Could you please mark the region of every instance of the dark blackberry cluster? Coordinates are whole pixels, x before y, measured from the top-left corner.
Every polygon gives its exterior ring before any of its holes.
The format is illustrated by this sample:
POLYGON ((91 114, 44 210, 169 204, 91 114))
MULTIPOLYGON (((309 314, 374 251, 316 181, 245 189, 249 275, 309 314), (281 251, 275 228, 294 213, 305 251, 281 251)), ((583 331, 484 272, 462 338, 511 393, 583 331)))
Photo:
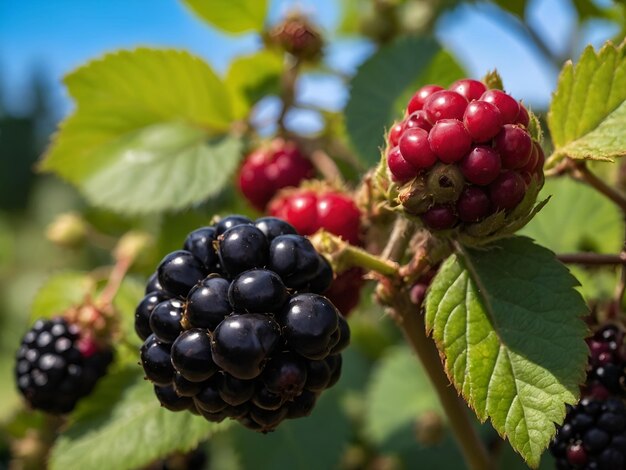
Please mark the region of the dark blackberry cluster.
POLYGON ((587 341, 590 351, 590 355, 587 379, 583 393, 598 399, 603 399, 613 395, 626 398, 626 353, 624 349, 624 332, 614 325, 607 325, 600 329, 587 341))
POLYGON ((217 423, 229 417, 256 431, 265 432, 273 430, 283 419, 307 416, 311 411, 319 394, 336 383, 340 375, 342 360, 340 352, 348 345, 350 334, 347 322, 330 301, 319 294, 328 288, 334 276, 331 267, 306 238, 299 235, 291 225, 278 218, 266 217, 254 220, 235 215, 221 219, 216 225, 198 229, 188 235, 183 249, 166 255, 148 283, 145 296, 136 309, 135 327, 139 336, 145 341, 141 349, 141 361, 147 378, 154 383, 155 394, 163 406, 173 411, 189 410, 217 423))
POLYGON ((15 376, 19 390, 32 407, 51 413, 60 414, 70 412, 79 400, 90 393, 99 379, 104 375, 113 358, 112 349, 100 349, 93 342, 81 341, 81 332, 77 325, 68 323, 62 316, 51 319, 39 319, 24 336, 16 356, 15 376))
POLYGON ((436 85, 426 85, 418 90, 408 103, 406 118, 391 128, 387 137, 388 145, 386 157, 391 178, 400 185, 407 185, 406 190, 400 194, 400 201, 408 213, 419 216, 426 226, 434 230, 443 230, 466 224, 478 223, 497 212, 511 213, 523 200, 528 188, 534 180, 537 186, 543 185, 543 171, 544 155, 539 143, 533 140, 528 130, 530 119, 525 107, 509 95, 497 89, 488 89, 484 83, 470 79, 461 79, 446 90, 436 85))
POLYGON ((623 401, 618 398, 611 398, 607 400, 597 400, 590 398, 584 398, 574 407, 568 406, 568 411, 565 421, 558 431, 550 446, 550 450, 557 460, 556 467, 561 470, 577 469, 584 470, 626 470, 626 407, 623 401))

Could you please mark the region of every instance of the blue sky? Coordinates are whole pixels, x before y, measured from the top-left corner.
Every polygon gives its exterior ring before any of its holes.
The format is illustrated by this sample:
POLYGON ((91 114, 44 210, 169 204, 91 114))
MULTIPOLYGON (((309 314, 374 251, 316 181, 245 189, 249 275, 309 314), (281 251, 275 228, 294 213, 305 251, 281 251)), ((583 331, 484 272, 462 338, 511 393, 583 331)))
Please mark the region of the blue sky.
MULTIPOLYGON (((24 92, 29 76, 35 67, 50 75, 54 99, 62 113, 71 109, 58 80, 66 73, 87 60, 114 49, 141 46, 185 48, 203 57, 219 72, 224 71, 232 57, 254 51, 260 46, 256 35, 227 36, 207 26, 193 15, 177 0, 88 1, 70 0, 30 0, 26 1, 0 1, 0 75, 3 93, 8 99, 10 109, 19 112, 28 99, 24 92)), ((501 73, 508 91, 534 106, 545 107, 556 82, 557 70, 526 42, 523 36, 492 16, 492 7, 483 4, 459 7, 445 14, 438 23, 436 34, 440 41, 452 51, 472 75, 478 77, 496 66, 501 73)), ((365 42, 338 38, 332 34, 340 18, 340 0, 272 0, 270 21, 277 18, 292 6, 297 5, 313 15, 331 35, 328 58, 334 67, 350 72, 370 54, 373 48, 365 42)), ((568 0, 531 0, 528 12, 530 20, 539 32, 546 37, 551 49, 560 53, 567 47, 574 32, 575 14, 568 0)), ((315 100, 318 105, 336 109, 341 108, 347 98, 347 90, 338 80, 307 77, 299 87, 302 101, 315 100)), ((578 49, 590 41, 597 46, 617 31, 608 23, 596 23, 577 35, 578 49)), ((307 121, 307 116, 293 117, 307 121)))

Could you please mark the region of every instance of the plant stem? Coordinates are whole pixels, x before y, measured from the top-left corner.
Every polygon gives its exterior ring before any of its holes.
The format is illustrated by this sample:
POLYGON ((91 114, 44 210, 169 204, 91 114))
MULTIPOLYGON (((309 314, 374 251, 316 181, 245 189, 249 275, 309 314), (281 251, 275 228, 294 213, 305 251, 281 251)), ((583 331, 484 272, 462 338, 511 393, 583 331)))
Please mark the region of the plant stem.
POLYGON ((101 307, 107 307, 111 305, 123 281, 125 276, 133 261, 133 259, 129 257, 122 257, 116 260, 116 263, 113 267, 106 285, 103 290, 98 299, 98 305, 101 307))
POLYGON ((455 389, 451 384, 443 369, 439 353, 433 341, 426 336, 424 320, 417 307, 411 302, 407 293, 404 289, 389 296, 393 317, 421 362, 438 394, 439 398, 448 418, 450 426, 463 454, 468 467, 473 470, 486 470, 492 468, 492 464, 485 446, 478 435, 469 417, 467 405, 458 395, 455 389))
POLYGON ((311 160, 316 168, 323 176, 326 181, 342 184, 343 180, 342 174, 337 166, 330 156, 324 150, 315 150, 311 155, 311 160))
POLYGON ((281 111, 277 121, 278 126, 281 131, 285 132, 285 122, 286 115, 293 105, 295 100, 295 88, 298 76, 300 65, 300 61, 297 59, 286 58, 285 57, 286 65, 281 78, 281 85, 282 91, 281 95, 282 105, 281 111))
POLYGON ((623 252, 617 255, 590 253, 580 253, 558 254, 557 259, 565 264, 576 264, 593 266, 596 265, 626 265, 626 253, 623 252))
POLYGON ((310 239, 317 251, 325 255, 336 272, 341 272, 353 267, 359 267, 369 271, 372 271, 384 276, 397 277, 399 267, 398 263, 370 253, 358 247, 351 245, 339 237, 323 230, 321 230, 312 236, 310 239))
POLYGON ((572 161, 571 166, 571 174, 574 179, 585 182, 616 204, 625 215, 626 213, 626 198, 617 190, 607 184, 590 171, 584 163, 577 163, 572 161))
MULTIPOLYGON (((384 291, 379 297, 384 303, 390 307, 392 316, 421 362, 438 394, 439 398, 448 418, 450 426, 463 454, 466 462, 471 470, 487 470, 492 468, 488 452, 484 444, 480 439, 469 417, 467 406, 459 396, 447 377, 442 365, 439 352, 431 338, 426 337, 424 319, 416 305, 412 303, 406 284, 400 288, 394 287, 392 283, 382 279, 378 291, 384 291)), ((399 215, 394 225, 389 240, 383 252, 383 256, 394 261, 401 259, 409 245, 416 228, 410 221, 399 215)))

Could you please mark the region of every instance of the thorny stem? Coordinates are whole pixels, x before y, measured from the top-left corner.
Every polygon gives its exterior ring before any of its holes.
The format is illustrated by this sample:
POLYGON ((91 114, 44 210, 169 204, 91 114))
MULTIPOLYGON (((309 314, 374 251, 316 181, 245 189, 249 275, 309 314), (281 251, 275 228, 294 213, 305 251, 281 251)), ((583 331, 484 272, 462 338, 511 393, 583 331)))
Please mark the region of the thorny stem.
MULTIPOLYGON (((423 316, 419 314, 415 305, 411 302, 407 284, 395 289, 390 281, 379 284, 379 292, 384 291, 381 300, 391 308, 391 315, 420 360, 438 394, 441 403, 445 411, 455 438, 459 444, 467 464, 471 470, 487 470, 492 468, 488 452, 473 426, 469 416, 466 404, 458 395, 444 371, 438 350, 432 340, 426 336, 423 316)), ((401 259, 404 254, 415 231, 414 224, 400 216, 396 221, 388 243, 383 251, 383 255, 394 261, 401 259)))

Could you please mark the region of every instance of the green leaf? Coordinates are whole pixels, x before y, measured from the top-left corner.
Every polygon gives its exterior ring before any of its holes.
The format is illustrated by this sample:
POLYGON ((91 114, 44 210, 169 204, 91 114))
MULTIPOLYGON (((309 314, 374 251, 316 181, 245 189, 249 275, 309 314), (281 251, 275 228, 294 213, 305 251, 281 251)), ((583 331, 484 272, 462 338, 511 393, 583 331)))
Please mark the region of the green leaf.
POLYGON ((175 451, 187 451, 196 447, 199 442, 226 427, 228 423, 218 425, 210 423, 198 416, 185 412, 174 413, 160 406, 149 382, 144 381, 138 365, 109 375, 100 381, 94 393, 82 401, 72 415, 70 424, 58 438, 50 456, 49 465, 52 470, 68 469, 95 470, 110 468, 118 470, 141 468, 156 459, 161 458, 175 451))
POLYGON ((526 0, 494 0, 494 4, 495 3, 502 9, 522 19, 524 18, 526 6, 526 0))
POLYGON ((273 434, 261 435, 239 427, 233 429, 234 441, 242 463, 242 468, 251 468, 281 470, 314 470, 338 467, 341 454, 347 445, 350 434, 349 422, 340 407, 339 399, 341 395, 338 390, 332 389, 322 394, 310 417, 284 421, 273 434))
POLYGON ((404 114, 408 102, 415 92, 418 89, 425 84, 431 83, 446 87, 450 85, 455 81, 467 75, 462 67, 450 53, 444 50, 440 50, 433 58, 428 66, 412 84, 408 86, 400 96, 396 99, 394 107, 398 116, 404 114))
POLYGON ((386 354, 377 364, 372 374, 366 393, 366 399, 367 404, 365 420, 365 431, 372 442, 379 446, 384 446, 398 439, 400 434, 414 435, 414 427, 419 416, 426 411, 435 411, 444 416, 437 396, 417 359, 408 347, 400 346, 389 350, 386 354))
POLYGON ((542 454, 555 432, 555 423, 561 423, 565 415, 565 403, 575 403, 579 393, 579 384, 584 381, 588 350, 584 340, 587 330, 580 317, 587 312, 581 295, 574 288, 578 284, 565 267, 556 260, 552 252, 535 244, 527 237, 512 237, 479 249, 466 249, 446 260, 433 281, 426 300, 426 324, 444 358, 446 373, 483 422, 489 417, 494 427, 532 467, 537 467, 542 454))
POLYGON ((548 124, 555 149, 551 158, 552 162, 564 157, 609 161, 626 155, 626 134, 622 131, 626 125, 626 61, 624 57, 624 44, 618 47, 608 42, 597 53, 590 45, 585 49, 577 64, 568 61, 561 72, 548 115, 548 124))
POLYGON ((235 114, 237 118, 243 118, 254 104, 265 96, 278 94, 280 90, 280 78, 283 68, 283 59, 281 55, 274 52, 265 50, 249 55, 236 58, 231 63, 225 77, 225 82, 233 94, 233 102, 235 106, 235 114))
POLYGON ((347 131, 354 147, 362 160, 369 165, 375 165, 380 157, 380 148, 384 146, 384 136, 385 128, 391 125, 395 116, 394 103, 410 85, 415 86, 417 78, 424 72, 440 50, 438 43, 432 38, 405 37, 379 50, 360 66, 351 83, 350 97, 345 111, 347 131))
POLYGON ((195 14, 212 25, 220 29, 229 33, 242 33, 250 31, 258 31, 262 29, 268 5, 268 0, 230 0, 226 1, 220 0, 183 0, 183 3, 187 5, 195 14))
POLYGON ((240 139, 233 137, 224 137, 208 140, 204 131, 181 123, 173 122, 153 125, 128 134, 111 145, 104 147, 93 156, 94 160, 100 159, 104 163, 81 181, 81 188, 90 202, 95 205, 126 213, 137 213, 167 209, 182 209, 215 194, 228 184, 239 163, 243 145, 240 139))
POLYGON ((170 50, 139 49, 134 51, 123 51, 107 55, 80 68, 65 78, 69 93, 78 105, 74 114, 63 122, 40 166, 43 170, 52 171, 77 186, 93 204, 123 212, 132 213, 181 208, 204 199, 220 190, 228 181, 238 162, 241 144, 238 139, 220 136, 229 126, 233 118, 232 106, 228 89, 205 62, 187 53, 170 50))
POLYGON ((520 233, 530 237, 540 244, 558 253, 568 253, 584 251, 591 251, 608 254, 618 252, 621 248, 623 240, 623 220, 619 210, 616 206, 587 185, 564 178, 547 180, 538 199, 552 196, 549 203, 543 208, 541 214, 537 215, 520 233))
POLYGON ((52 275, 39 290, 35 296, 31 309, 31 322, 41 318, 50 318, 56 315, 62 314, 65 310, 82 303, 88 294, 93 294, 95 287, 94 281, 85 272, 71 271, 67 271, 52 275))

